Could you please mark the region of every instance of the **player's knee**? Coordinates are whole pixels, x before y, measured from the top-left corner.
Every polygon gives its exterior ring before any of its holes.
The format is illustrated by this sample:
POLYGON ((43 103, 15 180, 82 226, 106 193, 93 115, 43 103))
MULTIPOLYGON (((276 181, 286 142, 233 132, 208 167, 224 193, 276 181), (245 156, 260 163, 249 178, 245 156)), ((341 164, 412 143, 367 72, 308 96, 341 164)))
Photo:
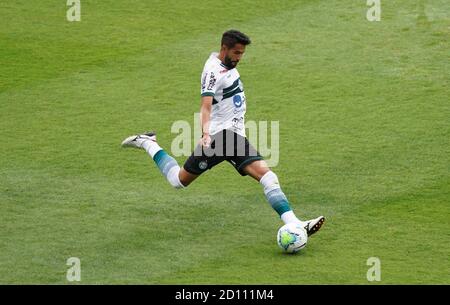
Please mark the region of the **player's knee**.
POLYGON ((181 177, 179 180, 181 184, 182 184, 184 188, 188 187, 191 183, 192 181, 183 180, 181 177))
POLYGON ((179 189, 183 188, 186 186, 182 184, 179 178, 180 167, 178 166, 173 166, 169 171, 167 175, 167 179, 168 181, 174 188, 179 189))
POLYGON ((264 192, 267 193, 275 189, 280 188, 280 187, 277 175, 273 172, 269 170, 260 180, 261 185, 264 187, 264 192))

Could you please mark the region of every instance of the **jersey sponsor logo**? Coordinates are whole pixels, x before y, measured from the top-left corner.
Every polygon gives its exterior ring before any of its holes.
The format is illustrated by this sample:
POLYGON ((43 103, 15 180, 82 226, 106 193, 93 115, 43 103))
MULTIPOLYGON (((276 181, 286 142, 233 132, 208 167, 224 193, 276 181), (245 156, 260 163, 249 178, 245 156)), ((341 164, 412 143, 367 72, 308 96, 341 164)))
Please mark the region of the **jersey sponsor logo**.
POLYGON ((210 75, 209 84, 207 90, 212 90, 215 85, 216 81, 216 80, 215 76, 213 72, 211 72, 210 75))
POLYGON ((242 107, 238 108, 234 108, 233 110, 233 114, 236 115, 241 113, 245 111, 246 110, 242 107))
POLYGON ((235 129, 239 130, 243 128, 243 122, 244 118, 242 117, 238 118, 234 118, 232 121, 232 127, 235 129))
POLYGON ((203 91, 206 87, 206 85, 207 73, 205 73, 202 79, 201 87, 203 91))
POLYGON ((240 107, 235 107, 233 110, 233 114, 245 113, 246 109, 245 104, 246 100, 245 96, 242 96, 242 100, 241 105, 240 107))
POLYGON ((242 100, 241 96, 237 94, 237 96, 236 94, 233 98, 233 102, 236 108, 238 108, 242 106, 242 100))

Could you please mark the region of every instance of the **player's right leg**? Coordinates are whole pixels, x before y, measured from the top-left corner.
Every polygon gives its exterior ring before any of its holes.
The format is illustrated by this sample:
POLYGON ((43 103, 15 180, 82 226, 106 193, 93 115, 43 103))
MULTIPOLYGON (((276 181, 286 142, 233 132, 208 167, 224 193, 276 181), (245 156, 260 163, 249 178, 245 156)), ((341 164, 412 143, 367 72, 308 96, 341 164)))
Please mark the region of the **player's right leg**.
POLYGON ((144 149, 152 158, 161 172, 170 184, 175 188, 183 188, 187 186, 199 176, 188 172, 179 166, 176 160, 161 148, 156 141, 156 134, 153 132, 147 133, 138 135, 134 135, 127 138, 122 142, 122 147, 131 147, 144 149))
POLYGON ((247 164, 243 169, 242 172, 250 176, 259 182, 263 186, 265 195, 272 207, 280 216, 280 217, 285 224, 293 222, 294 223, 298 223, 304 227, 308 235, 309 236, 317 232, 322 227, 326 217, 320 216, 316 218, 304 221, 298 219, 292 209, 288 200, 282 190, 276 174, 269 168, 264 160, 257 160, 247 164))

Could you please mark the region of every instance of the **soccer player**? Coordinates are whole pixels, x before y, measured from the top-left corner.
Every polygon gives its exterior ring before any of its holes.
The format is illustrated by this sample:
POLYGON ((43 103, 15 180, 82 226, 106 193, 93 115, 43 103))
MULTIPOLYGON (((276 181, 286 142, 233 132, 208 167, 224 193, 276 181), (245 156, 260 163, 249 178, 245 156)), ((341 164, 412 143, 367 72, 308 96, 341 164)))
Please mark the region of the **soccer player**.
POLYGON ((151 132, 128 137, 122 143, 123 147, 143 148, 152 158, 161 172, 173 187, 179 189, 184 188, 191 184, 199 175, 225 160, 232 164, 239 173, 243 176, 249 175, 262 185, 266 198, 285 224, 290 223, 301 224, 310 236, 320 229, 325 220, 323 216, 310 220, 304 221, 298 219, 292 210, 288 201, 280 186, 277 175, 271 170, 255 148, 248 141, 245 134, 244 118, 246 111, 246 99, 242 82, 236 67, 243 56, 246 48, 251 42, 248 36, 236 30, 229 30, 222 35, 220 53, 212 53, 205 64, 201 78, 201 101, 200 118, 202 130, 202 139, 181 169, 176 160, 158 145, 155 132, 151 132))

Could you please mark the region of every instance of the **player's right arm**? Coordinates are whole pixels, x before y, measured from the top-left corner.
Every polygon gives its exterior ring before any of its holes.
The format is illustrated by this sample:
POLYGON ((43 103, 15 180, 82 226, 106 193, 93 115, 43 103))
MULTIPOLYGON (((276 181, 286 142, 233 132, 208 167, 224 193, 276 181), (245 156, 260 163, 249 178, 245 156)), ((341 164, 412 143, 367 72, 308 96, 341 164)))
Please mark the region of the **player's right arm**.
POLYGON ((213 97, 211 96, 202 96, 201 101, 200 118, 201 122, 202 134, 202 138, 201 142, 204 147, 209 147, 211 140, 209 132, 210 119, 213 97))

